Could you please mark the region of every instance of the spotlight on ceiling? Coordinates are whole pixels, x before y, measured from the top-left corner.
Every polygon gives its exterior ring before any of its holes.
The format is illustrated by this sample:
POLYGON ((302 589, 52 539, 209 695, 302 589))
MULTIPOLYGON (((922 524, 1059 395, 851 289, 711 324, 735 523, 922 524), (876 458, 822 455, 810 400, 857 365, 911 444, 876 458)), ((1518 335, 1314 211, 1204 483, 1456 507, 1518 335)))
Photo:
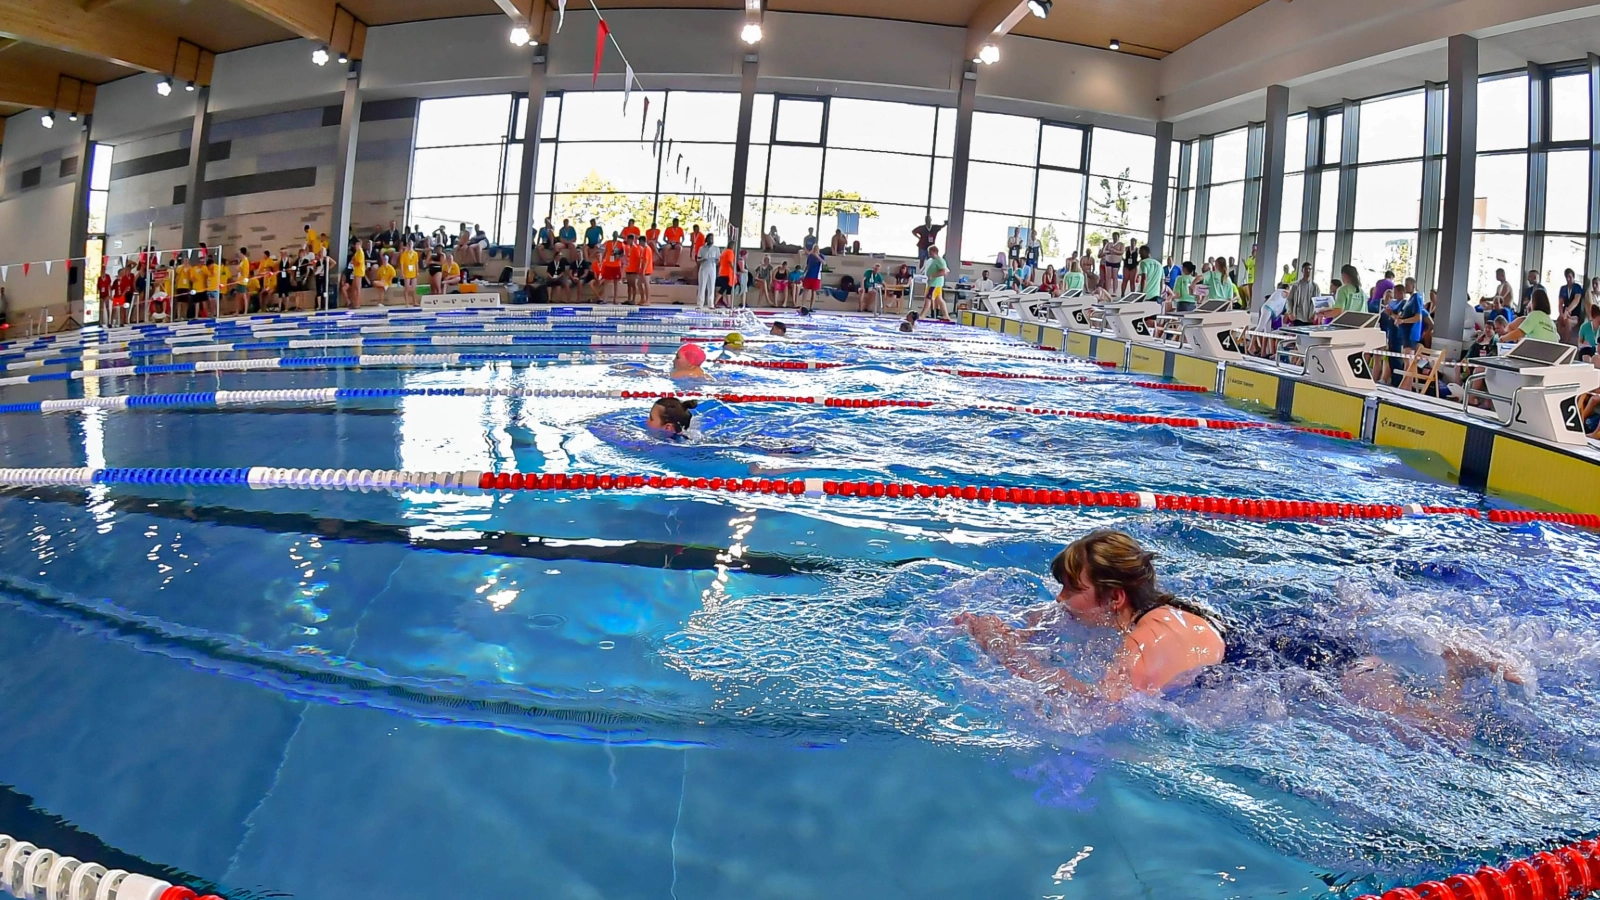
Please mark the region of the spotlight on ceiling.
POLYGON ((196 86, 194 80, 186 81, 185 90, 187 92, 192 92, 196 90, 196 86))
POLYGON ((170 95, 172 91, 172 83, 170 78, 164 78, 157 82, 156 88, 157 92, 160 96, 166 97, 170 95))
POLYGON ((1053 0, 1028 0, 1028 10, 1035 16, 1041 18, 1047 18, 1053 5, 1053 0))
POLYGON ((509 36, 510 43, 518 47, 527 46, 532 40, 528 28, 522 24, 517 24, 511 30, 509 36))
POLYGON ((68 118, 70 122, 74 122, 78 121, 79 115, 74 111, 69 113, 68 118))
POLYGON ((319 66, 324 66, 330 61, 330 55, 328 47, 324 45, 317 48, 312 55, 312 61, 319 66))
POLYGON ((1112 38, 1109 43, 1109 49, 1113 51, 1119 51, 1121 47, 1120 41, 1116 38, 1112 38))
POLYGON ((53 128, 55 121, 55 114, 53 110, 42 114, 41 119, 41 123, 44 128, 48 129, 53 128))
POLYGON ((337 58, 337 62, 340 64, 349 64, 350 59, 347 51, 340 51, 337 58))
POLYGON ((761 41, 763 34, 762 29, 760 24, 755 22, 749 22, 742 28, 741 37, 744 42, 748 44, 755 44, 761 41))
POLYGON ((983 45, 980 49, 977 56, 974 61, 986 65, 991 65, 997 62, 1000 58, 1000 54, 998 46, 991 42, 983 45))

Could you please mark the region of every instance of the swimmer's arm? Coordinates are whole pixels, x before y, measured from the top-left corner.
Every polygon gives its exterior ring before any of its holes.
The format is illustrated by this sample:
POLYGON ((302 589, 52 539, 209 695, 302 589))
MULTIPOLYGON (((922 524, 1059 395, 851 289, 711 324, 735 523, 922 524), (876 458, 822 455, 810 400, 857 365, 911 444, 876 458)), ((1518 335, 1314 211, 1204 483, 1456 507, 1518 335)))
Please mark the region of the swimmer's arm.
POLYGON ((961 613, 954 618, 955 624, 966 627, 985 652, 1014 675, 1053 691, 1064 691, 1088 697, 1103 696, 1104 692, 1059 668, 1042 663, 1026 646, 1027 642, 1026 632, 1007 625, 995 617, 961 613))

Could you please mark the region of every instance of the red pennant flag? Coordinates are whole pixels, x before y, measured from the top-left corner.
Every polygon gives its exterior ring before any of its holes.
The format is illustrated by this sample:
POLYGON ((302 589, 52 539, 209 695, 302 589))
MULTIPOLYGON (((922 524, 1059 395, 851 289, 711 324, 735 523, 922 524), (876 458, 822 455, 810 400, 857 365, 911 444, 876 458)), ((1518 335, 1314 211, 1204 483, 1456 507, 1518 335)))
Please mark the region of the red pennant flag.
POLYGON ((610 32, 609 26, 604 19, 600 18, 598 22, 592 85, 597 86, 598 80, 607 38, 610 32))
POLYGON ((31 267, 31 263, 26 263, 26 261, 23 265, 23 273, 25 277, 29 274, 29 271, 31 267))

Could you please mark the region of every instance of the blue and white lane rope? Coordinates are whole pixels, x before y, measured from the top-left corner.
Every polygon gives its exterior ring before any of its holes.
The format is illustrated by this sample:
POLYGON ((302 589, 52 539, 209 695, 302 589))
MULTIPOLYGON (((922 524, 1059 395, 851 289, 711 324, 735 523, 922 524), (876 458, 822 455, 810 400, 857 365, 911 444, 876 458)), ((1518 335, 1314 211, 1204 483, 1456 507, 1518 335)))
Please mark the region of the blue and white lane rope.
POLYGON ((147 408, 219 407, 269 404, 314 405, 353 400, 446 396, 467 397, 628 399, 645 392, 613 390, 545 389, 473 386, 448 388, 329 388, 235 391, 187 392, 33 401, 0 405, 0 414, 67 412, 91 409, 116 410, 147 408))

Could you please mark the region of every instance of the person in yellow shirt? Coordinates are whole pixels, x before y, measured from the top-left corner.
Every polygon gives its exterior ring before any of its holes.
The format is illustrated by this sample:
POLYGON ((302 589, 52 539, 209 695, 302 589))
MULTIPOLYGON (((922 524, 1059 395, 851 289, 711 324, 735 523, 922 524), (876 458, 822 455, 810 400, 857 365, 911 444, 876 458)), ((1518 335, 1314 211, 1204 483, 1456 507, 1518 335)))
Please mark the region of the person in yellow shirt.
POLYGON ((447 253, 444 255, 443 274, 443 284, 446 293, 452 287, 460 286, 462 280, 462 273, 460 265, 455 260, 453 254, 447 253))
POLYGON ((360 292, 367 275, 366 257, 360 242, 352 240, 350 250, 349 261, 343 274, 347 304, 351 309, 360 306, 360 292))
POLYGON ((192 317, 195 300, 192 288, 192 279, 190 267, 186 261, 180 257, 173 262, 172 281, 173 312, 175 318, 181 314, 186 318, 192 317))
POLYGON ((374 284, 378 290, 381 304, 387 306, 387 291, 396 280, 397 272, 394 266, 390 262, 389 254, 382 254, 381 263, 378 267, 374 284))
POLYGON ((214 314, 219 318, 223 316, 222 299, 227 292, 231 280, 230 271, 223 258, 220 246, 215 252, 215 260, 210 263, 208 277, 209 295, 216 299, 214 314))
POLYGON ((407 241, 399 255, 399 276, 403 282, 403 300, 406 305, 416 305, 420 302, 417 293, 417 282, 419 274, 420 257, 411 242, 407 241))
MULTIPOLYGON (((274 296, 278 280, 278 265, 272 256, 270 251, 264 250, 261 260, 255 265, 259 283, 260 308, 265 309, 274 296)), ((279 302, 276 306, 281 307, 279 302)))
POLYGON ((236 259, 229 277, 228 293, 230 298, 237 297, 237 314, 246 314, 253 311, 251 307, 251 267, 248 251, 244 248, 240 248, 240 254, 236 259))
POLYGON ((313 254, 319 254, 323 252, 326 246, 322 238, 310 225, 305 225, 306 240, 306 244, 313 254))

